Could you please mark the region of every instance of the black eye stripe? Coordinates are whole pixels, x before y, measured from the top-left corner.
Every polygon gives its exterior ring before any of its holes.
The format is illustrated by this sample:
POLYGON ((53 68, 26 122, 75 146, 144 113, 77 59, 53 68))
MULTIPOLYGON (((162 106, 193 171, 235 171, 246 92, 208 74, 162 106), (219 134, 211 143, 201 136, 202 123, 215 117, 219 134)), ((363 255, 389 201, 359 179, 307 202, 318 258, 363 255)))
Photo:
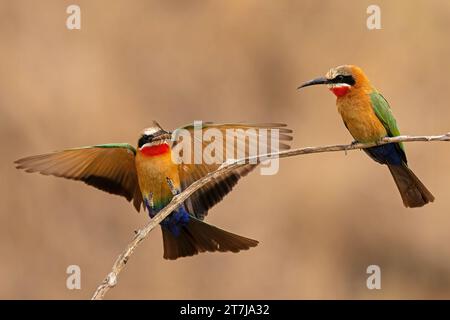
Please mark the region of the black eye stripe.
POLYGON ((352 86, 355 84, 355 79, 350 75, 338 75, 329 82, 334 83, 344 83, 348 84, 352 86))
POLYGON ((138 146, 139 148, 143 146, 145 144, 152 141, 153 137, 153 135, 143 135, 143 137, 142 135, 138 141, 138 146))

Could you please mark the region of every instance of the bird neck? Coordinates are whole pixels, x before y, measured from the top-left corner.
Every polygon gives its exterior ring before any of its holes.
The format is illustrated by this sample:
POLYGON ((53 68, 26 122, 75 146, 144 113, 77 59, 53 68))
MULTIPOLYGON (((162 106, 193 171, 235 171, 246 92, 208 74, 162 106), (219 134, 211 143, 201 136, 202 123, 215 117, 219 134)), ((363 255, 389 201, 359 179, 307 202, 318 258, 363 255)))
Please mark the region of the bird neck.
POLYGON ((334 87, 330 88, 330 90, 335 96, 339 98, 340 97, 344 96, 349 92, 350 88, 349 86, 337 86, 339 87, 334 87))
POLYGON ((140 151, 141 154, 146 157, 152 157, 164 155, 170 152, 170 147, 168 144, 164 143, 161 144, 153 146, 149 146, 141 148, 140 151))

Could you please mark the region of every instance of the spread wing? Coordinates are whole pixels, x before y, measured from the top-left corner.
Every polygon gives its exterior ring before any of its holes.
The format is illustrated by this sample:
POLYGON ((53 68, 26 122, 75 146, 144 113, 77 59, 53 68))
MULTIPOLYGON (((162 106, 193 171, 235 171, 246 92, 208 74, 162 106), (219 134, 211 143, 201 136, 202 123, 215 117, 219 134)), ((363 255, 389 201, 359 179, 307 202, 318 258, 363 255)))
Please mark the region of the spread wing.
POLYGON ((139 211, 142 203, 142 197, 139 189, 135 165, 135 155, 136 151, 131 145, 123 143, 124 144, 107 144, 84 147, 64 150, 51 153, 23 158, 15 161, 18 169, 25 169, 26 172, 38 172, 45 175, 51 175, 64 178, 82 181, 101 190, 124 197, 129 201, 133 200, 134 207, 139 211))
MULTIPOLYGON (((218 146, 223 146, 214 152, 203 152, 203 159, 202 156, 202 151, 215 140, 207 141, 203 140, 201 144, 202 148, 192 154, 189 163, 183 163, 179 165, 179 170, 181 185, 183 190, 195 181, 220 167, 220 165, 228 159, 238 159, 249 156, 251 148, 257 147, 259 137, 263 135, 267 137, 265 144, 267 148, 262 154, 276 151, 290 149, 289 143, 292 139, 292 130, 286 128, 285 124, 270 123, 264 124, 256 124, 234 123, 217 124, 206 122, 199 128, 203 132, 207 129, 215 129, 217 133, 220 133, 223 139, 218 146), (226 138, 227 133, 226 129, 242 129, 248 133, 245 144, 240 145, 226 138), (278 147, 274 146, 270 146, 271 137, 274 132, 272 129, 278 129, 279 139, 278 147), (229 156, 226 151, 227 147, 231 147, 234 143, 236 151, 234 155, 229 156), (194 164, 195 154, 197 152, 198 159, 202 159, 202 163, 194 164), (224 159, 219 164, 215 156, 224 159)), ((247 163, 207 184, 191 196, 185 203, 187 210, 197 218, 202 219, 206 216, 209 209, 217 203, 221 201, 225 195, 229 193, 236 184, 240 178, 247 174, 256 167, 255 163, 247 163)), ((177 130, 184 129, 190 133, 192 146, 190 150, 195 150, 194 141, 196 140, 194 132, 194 125, 188 125, 177 129, 177 130)), ((179 136, 175 130, 173 138, 175 146, 179 141, 179 136)))
MULTIPOLYGON (((375 91, 370 94, 370 97, 374 111, 378 118, 382 123, 386 130, 388 134, 388 136, 393 137, 401 135, 397 125, 396 120, 393 114, 389 104, 385 98, 379 93, 379 92, 375 91)), ((396 144, 403 155, 406 163, 406 157, 404 145, 401 142, 396 144)))

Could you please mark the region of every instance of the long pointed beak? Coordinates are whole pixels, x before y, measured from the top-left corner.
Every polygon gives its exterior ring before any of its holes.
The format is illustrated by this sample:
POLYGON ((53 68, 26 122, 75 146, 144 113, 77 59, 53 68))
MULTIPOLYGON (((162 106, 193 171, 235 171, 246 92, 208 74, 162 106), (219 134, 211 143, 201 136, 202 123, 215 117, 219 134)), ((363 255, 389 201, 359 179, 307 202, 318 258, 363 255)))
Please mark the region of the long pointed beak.
POLYGON ((297 89, 301 89, 301 88, 313 85, 326 84, 330 83, 328 82, 330 81, 326 78, 324 77, 321 77, 314 79, 307 82, 298 87, 297 89))

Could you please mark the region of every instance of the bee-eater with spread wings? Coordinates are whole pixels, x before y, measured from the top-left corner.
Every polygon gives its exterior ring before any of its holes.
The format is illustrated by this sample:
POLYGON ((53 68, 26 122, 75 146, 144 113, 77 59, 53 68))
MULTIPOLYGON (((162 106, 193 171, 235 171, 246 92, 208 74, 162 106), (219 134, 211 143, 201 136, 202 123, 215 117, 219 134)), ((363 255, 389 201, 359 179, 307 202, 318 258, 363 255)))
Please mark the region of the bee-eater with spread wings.
MULTIPOLYGON (((325 76, 307 82, 300 86, 299 89, 307 86, 325 84, 337 96, 336 105, 346 127, 356 141, 364 143, 375 142, 387 136, 392 137, 401 135, 388 102, 371 84, 366 76, 359 67, 352 65, 344 65, 331 69, 325 76)), ((405 207, 420 207, 435 200, 431 193, 410 169, 407 164, 405 149, 402 143, 381 145, 363 150, 376 162, 387 165, 400 192, 405 207)))
MULTIPOLYGON (((213 171, 221 165, 213 162, 191 163, 174 163, 172 156, 172 149, 179 141, 173 138, 171 132, 165 131, 155 121, 153 126, 144 130, 138 141, 137 149, 126 143, 104 144, 65 150, 16 160, 17 168, 33 172, 82 181, 101 190, 124 197, 129 201, 133 200, 134 207, 139 211, 142 205, 152 217, 169 203, 174 195, 182 191, 195 181, 213 171)), ((210 208, 220 201, 228 194, 241 177, 250 172, 257 164, 247 163, 234 170, 208 183, 187 199, 181 207, 169 215, 161 224, 163 235, 164 259, 175 259, 179 257, 191 256, 204 251, 238 252, 256 246, 259 242, 220 229, 202 221, 210 208)), ((225 124, 203 123, 200 129, 202 133, 207 129, 219 130, 225 138, 227 129, 257 129, 266 129, 265 134, 277 128, 279 139, 279 150, 290 149, 286 142, 292 140, 291 131, 282 124, 245 124, 233 123, 225 124)), ((194 135, 195 126, 190 125, 180 128, 186 130, 194 135)), ((244 154, 248 155, 248 145, 244 145, 244 154)))

